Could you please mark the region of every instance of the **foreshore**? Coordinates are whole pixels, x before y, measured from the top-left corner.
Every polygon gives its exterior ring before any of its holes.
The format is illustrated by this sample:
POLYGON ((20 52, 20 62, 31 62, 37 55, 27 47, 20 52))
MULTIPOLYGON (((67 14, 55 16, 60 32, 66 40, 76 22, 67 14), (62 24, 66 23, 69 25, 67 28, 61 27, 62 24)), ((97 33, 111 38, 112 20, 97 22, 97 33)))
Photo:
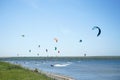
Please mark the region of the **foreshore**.
POLYGON ((42 73, 51 78, 54 80, 76 80, 72 78, 71 77, 59 74, 57 74, 49 72, 40 71, 40 73, 42 73))
MULTIPOLYGON (((36 68, 38 73, 43 74, 45 75, 53 80, 76 80, 74 78, 60 74, 50 72, 46 72, 41 70, 39 70, 36 68)), ((24 67, 26 69, 30 69, 25 67, 24 67)), ((31 70, 34 71, 36 70, 31 70)))

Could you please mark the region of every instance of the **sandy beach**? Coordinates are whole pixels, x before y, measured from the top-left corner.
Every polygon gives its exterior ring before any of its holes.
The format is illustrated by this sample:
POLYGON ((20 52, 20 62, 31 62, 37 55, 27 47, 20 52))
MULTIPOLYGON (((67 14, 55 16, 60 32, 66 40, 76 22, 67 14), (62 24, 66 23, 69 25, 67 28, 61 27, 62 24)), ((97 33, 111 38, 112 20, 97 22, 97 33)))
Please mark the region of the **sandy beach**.
POLYGON ((55 80, 76 80, 72 78, 71 77, 59 74, 52 73, 48 72, 40 71, 39 72, 44 74, 49 77, 55 80))

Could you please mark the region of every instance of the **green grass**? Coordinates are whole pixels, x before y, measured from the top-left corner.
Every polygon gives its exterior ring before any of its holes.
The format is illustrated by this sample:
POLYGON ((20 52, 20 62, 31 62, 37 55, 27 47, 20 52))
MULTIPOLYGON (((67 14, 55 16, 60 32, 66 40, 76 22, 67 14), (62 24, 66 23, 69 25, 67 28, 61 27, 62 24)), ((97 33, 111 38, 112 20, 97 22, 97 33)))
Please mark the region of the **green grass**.
POLYGON ((41 73, 35 72, 37 71, 33 71, 26 69, 22 68, 21 66, 12 64, 5 62, 0 62, 0 80, 52 80, 52 79, 41 73))

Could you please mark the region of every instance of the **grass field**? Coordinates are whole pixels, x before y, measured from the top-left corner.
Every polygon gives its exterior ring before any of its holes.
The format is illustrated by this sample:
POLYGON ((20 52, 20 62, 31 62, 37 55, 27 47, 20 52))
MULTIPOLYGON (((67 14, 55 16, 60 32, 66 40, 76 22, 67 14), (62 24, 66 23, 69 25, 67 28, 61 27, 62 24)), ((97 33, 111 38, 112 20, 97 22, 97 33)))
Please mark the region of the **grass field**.
POLYGON ((52 80, 52 79, 43 74, 39 73, 37 71, 33 71, 20 67, 22 66, 12 64, 5 62, 0 62, 0 80, 52 80))

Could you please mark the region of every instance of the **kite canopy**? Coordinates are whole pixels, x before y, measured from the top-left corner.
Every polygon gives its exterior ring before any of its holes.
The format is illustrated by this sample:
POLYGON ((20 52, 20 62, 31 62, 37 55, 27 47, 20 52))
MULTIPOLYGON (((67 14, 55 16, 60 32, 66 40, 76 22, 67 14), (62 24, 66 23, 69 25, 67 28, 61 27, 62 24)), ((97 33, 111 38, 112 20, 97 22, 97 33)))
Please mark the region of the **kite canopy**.
POLYGON ((36 55, 39 56, 39 53, 36 55))
POLYGON ((40 47, 40 45, 37 46, 40 47))
POLYGON ((23 37, 25 37, 25 35, 20 35, 23 37))
POLYGON ((83 55, 86 56, 86 54, 83 55))
POLYGON ((46 49, 46 52, 48 52, 48 49, 46 49))
POLYGON ((31 50, 28 51, 31 52, 31 50))
POLYGON ((56 39, 55 37, 54 39, 57 44, 58 40, 57 37, 56 39))
POLYGON ((55 50, 57 50, 57 47, 55 47, 55 50))
POLYGON ((60 51, 57 52, 60 53, 60 51))
POLYGON ((82 42, 82 40, 79 40, 79 42, 82 42))
POLYGON ((98 26, 94 26, 92 29, 92 30, 97 29, 98 29, 98 32, 97 37, 101 34, 101 30, 98 26))

